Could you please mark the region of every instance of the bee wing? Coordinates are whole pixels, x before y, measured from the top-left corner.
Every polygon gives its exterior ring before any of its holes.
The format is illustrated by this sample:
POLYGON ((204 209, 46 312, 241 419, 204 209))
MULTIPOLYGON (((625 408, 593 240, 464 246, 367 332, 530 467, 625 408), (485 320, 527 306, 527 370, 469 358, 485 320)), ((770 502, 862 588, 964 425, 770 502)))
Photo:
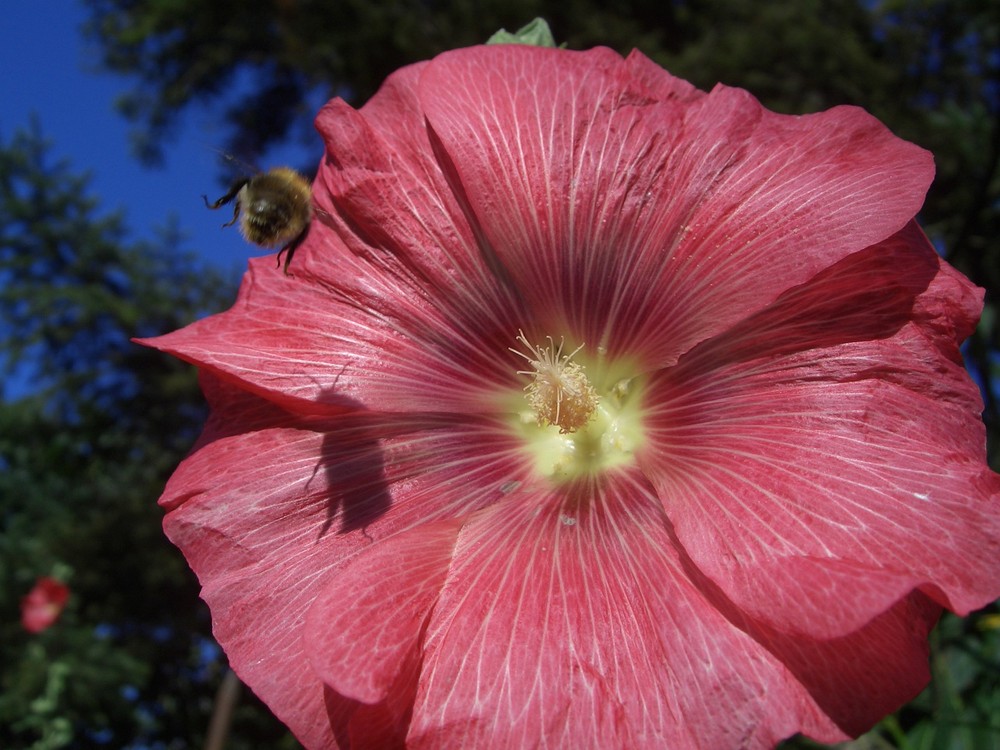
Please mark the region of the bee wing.
POLYGON ((249 178, 263 171, 253 161, 248 158, 242 158, 216 147, 206 143, 202 143, 203 147, 215 153, 219 164, 226 173, 225 182, 231 182, 238 177, 249 178))

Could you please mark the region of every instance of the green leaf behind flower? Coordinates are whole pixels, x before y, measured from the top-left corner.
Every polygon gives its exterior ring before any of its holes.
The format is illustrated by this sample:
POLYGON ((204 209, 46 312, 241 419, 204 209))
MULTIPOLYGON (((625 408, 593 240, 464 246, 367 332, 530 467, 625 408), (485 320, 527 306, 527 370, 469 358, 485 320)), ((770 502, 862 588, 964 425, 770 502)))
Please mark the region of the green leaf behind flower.
POLYGON ((513 33, 502 29, 496 32, 487 40, 486 44, 519 44, 544 47, 557 47, 556 43, 547 21, 541 18, 536 18, 513 33))

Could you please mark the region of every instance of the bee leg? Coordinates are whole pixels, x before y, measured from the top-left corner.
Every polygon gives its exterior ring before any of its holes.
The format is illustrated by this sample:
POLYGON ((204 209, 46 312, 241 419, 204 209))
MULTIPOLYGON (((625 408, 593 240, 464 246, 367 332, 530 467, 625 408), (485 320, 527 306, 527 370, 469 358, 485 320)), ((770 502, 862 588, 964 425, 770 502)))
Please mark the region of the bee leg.
POLYGON ((291 276, 288 270, 295 248, 291 245, 287 245, 278 251, 276 267, 281 267, 282 256, 285 255, 285 260, 283 266, 283 272, 285 276, 291 276))
POLYGON ((224 227, 228 227, 233 225, 237 220, 239 216, 240 208, 240 204, 238 199, 234 206, 234 210, 233 217, 230 221, 222 225, 224 227))
POLYGON ((211 209, 217 209, 229 203, 236 197, 239 192, 250 180, 241 178, 233 182, 228 192, 213 203, 209 203, 207 196, 203 194, 202 196, 206 206, 211 209))
POLYGON ((296 250, 306 236, 307 231, 303 231, 294 239, 278 251, 276 268, 282 266, 282 256, 284 256, 283 272, 285 276, 293 276, 288 271, 292 258, 296 250))

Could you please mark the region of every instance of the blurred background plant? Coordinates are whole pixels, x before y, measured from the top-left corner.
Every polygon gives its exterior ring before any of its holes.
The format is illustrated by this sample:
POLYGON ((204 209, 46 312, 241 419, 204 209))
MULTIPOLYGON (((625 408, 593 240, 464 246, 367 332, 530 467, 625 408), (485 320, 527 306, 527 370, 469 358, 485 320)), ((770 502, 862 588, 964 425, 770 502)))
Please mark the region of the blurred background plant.
MULTIPOLYGON (((101 207, 70 163, 55 158, 37 123, 28 123, 0 143, 0 359, 7 380, 30 384, 0 401, 0 748, 201 748, 226 660, 211 638, 208 615, 182 557, 162 536, 156 499, 168 475, 196 438, 205 414, 193 368, 129 343, 130 336, 160 334, 230 305, 235 285, 184 244, 182 226, 169 221, 148 239, 135 240, 120 214, 101 207), (20 627, 19 600, 45 574, 67 583, 73 593, 59 621, 36 635, 20 627)), ((718 81, 747 88, 773 110, 800 114, 844 103, 864 106, 900 135, 934 151, 938 173, 920 220, 942 254, 988 292, 982 324, 965 348, 969 369, 983 389, 991 466, 1000 469, 1000 326, 996 318, 1000 279, 1000 5, 990 0, 763 0, 623 0, 612 9, 593 0, 362 0, 249 3, 232 0, 84 0, 90 20, 83 32, 97 48, 105 71, 123 75, 132 88, 117 104, 132 125, 135 156, 151 165, 168 158, 183 114, 195 105, 214 112, 228 134, 223 149, 252 161, 290 140, 317 142, 310 123, 317 103, 337 94, 360 105, 392 70, 444 50, 480 42, 502 27, 514 30, 537 15, 547 18, 557 39, 575 50, 603 44, 624 53, 637 47, 674 73, 707 90, 718 81)), ((853 748, 1000 748, 1000 615, 995 605, 966 620, 946 616, 932 638, 934 682, 919 698, 853 744, 853 748)), ((241 692, 226 748, 295 748, 295 741, 247 691, 241 692)), ((818 747, 794 738, 787 747, 818 747)))

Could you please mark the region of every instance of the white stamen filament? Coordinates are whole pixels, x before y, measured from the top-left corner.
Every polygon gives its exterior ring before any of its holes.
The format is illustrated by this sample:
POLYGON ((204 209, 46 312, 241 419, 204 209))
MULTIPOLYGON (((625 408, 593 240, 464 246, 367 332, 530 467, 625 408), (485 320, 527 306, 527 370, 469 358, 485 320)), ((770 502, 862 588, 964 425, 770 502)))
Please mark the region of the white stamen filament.
POLYGON ((584 367, 570 360, 583 348, 583 344, 568 355, 562 355, 564 340, 556 347, 551 336, 548 337, 549 347, 532 346, 521 331, 516 339, 527 348, 530 355, 515 349, 509 349, 532 365, 532 370, 518 371, 518 374, 530 376, 533 380, 525 388, 526 397, 539 424, 558 426, 560 433, 574 432, 588 423, 597 407, 599 399, 596 391, 587 378, 584 367))

